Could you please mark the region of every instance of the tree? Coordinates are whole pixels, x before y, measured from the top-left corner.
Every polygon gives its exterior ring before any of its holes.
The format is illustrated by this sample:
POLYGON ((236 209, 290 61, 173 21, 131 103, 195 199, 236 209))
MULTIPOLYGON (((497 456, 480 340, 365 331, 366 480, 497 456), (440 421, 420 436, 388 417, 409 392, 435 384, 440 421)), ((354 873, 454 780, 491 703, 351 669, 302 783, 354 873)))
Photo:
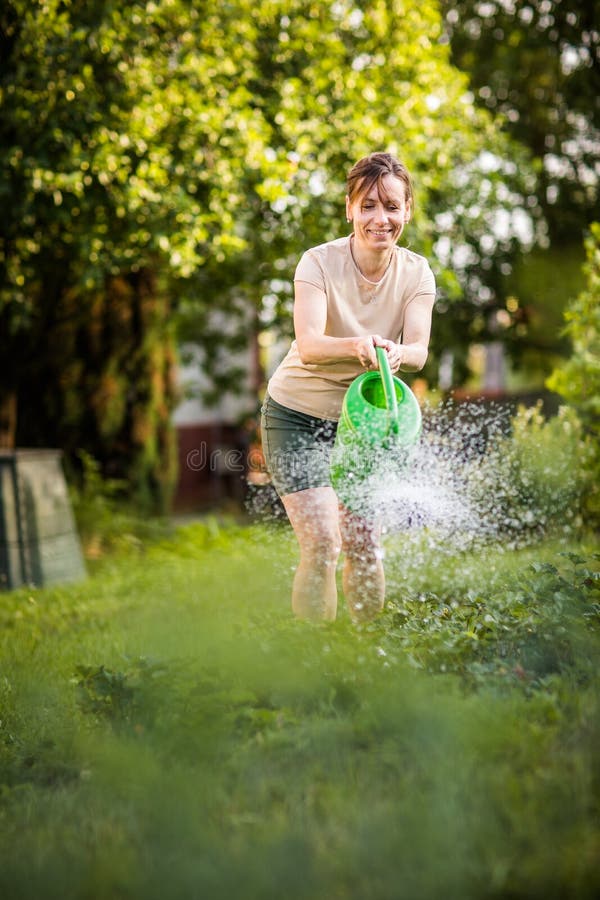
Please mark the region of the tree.
POLYGON ((2 115, 0 153, 5 174, 0 191, 6 213, 0 226, 0 351, 3 395, 19 394, 18 439, 27 444, 57 443, 69 453, 82 446, 100 457, 111 475, 125 477, 145 495, 166 495, 173 480, 174 449, 170 419, 174 398, 171 369, 174 361, 172 312, 178 285, 212 258, 221 264, 244 244, 237 232, 237 211, 244 208, 244 197, 235 190, 241 158, 249 169, 261 165, 265 129, 245 90, 230 77, 246 68, 246 24, 230 13, 203 16, 194 3, 116 4, 102 0, 48 0, 42 4, 11 0, 0 13, 2 115), (230 146, 235 142, 239 152, 232 156, 230 146))
POLYGON ((596 214, 600 171, 598 148, 600 140, 600 32, 596 6, 576 0, 443 0, 442 6, 451 42, 453 61, 469 75, 478 103, 498 116, 506 131, 530 150, 539 174, 539 200, 549 227, 551 242, 577 242, 596 214))
POLYGON ((271 178, 259 185, 252 199, 255 216, 249 237, 248 268, 257 277, 249 292, 264 295, 263 322, 268 327, 290 325, 291 278, 299 253, 307 246, 341 234, 345 172, 355 159, 377 147, 397 152, 415 174, 418 193, 416 225, 410 231, 411 246, 432 258, 441 288, 430 373, 433 379, 440 347, 453 347, 464 357, 463 346, 485 333, 492 313, 504 300, 497 290, 498 278, 509 268, 517 246, 533 242, 537 225, 535 209, 528 215, 525 200, 535 181, 522 152, 499 134, 490 116, 475 109, 466 78, 449 64, 449 48, 443 41, 442 25, 437 8, 411 2, 315 3, 298 0, 285 5, 285 14, 273 14, 272 4, 255 4, 254 15, 260 24, 253 95, 271 129, 270 145, 273 158, 292 161, 288 180, 271 178), (462 319, 456 328, 457 310, 462 319))
MULTIPOLYGON (((411 0, 319 3, 308 0, 233 0, 225 5, 173 0, 120 4, 110 0, 7 0, 0 13, 2 119, 0 126, 1 193, 5 211, 0 228, 0 351, 3 392, 20 395, 17 435, 22 442, 61 445, 71 454, 81 447, 100 459, 107 475, 127 478, 141 496, 167 496, 173 477, 172 405, 175 326, 179 322, 178 340, 191 337, 202 345, 219 389, 232 384, 226 353, 259 327, 289 326, 290 287, 294 264, 305 246, 338 234, 343 216, 344 175, 351 162, 373 148, 397 151, 415 173, 419 197, 412 246, 430 256, 438 275, 447 322, 462 295, 475 330, 480 316, 500 301, 493 282, 520 242, 533 239, 535 216, 522 213, 531 175, 518 149, 498 133, 489 114, 474 107, 465 77, 451 65, 438 11, 411 0)), ((439 329, 433 345, 465 344, 469 329, 439 329)))
POLYGON ((525 208, 539 212, 545 227, 539 230, 533 251, 516 262, 512 272, 500 281, 499 288, 517 312, 512 322, 500 330, 516 361, 544 379, 560 357, 568 354, 568 344, 560 334, 563 310, 568 299, 581 286, 582 238, 597 213, 600 171, 600 31, 596 5, 575 0, 441 0, 453 63, 468 74, 476 105, 491 112, 504 133, 517 140, 527 153, 537 175, 525 200, 525 208))

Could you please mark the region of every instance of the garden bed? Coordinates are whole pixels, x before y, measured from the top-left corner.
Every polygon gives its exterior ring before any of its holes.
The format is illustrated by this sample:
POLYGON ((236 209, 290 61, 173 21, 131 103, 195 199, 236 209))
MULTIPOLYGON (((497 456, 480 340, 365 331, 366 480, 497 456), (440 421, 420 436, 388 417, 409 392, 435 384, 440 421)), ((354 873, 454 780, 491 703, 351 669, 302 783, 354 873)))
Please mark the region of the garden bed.
POLYGON ((2 596, 0 699, 0 894, 8 898, 211 898, 346 898, 350 899, 593 898, 600 892, 599 641, 598 544, 592 540, 546 541, 506 553, 496 544, 469 552, 427 557, 427 540, 411 564, 405 540, 387 537, 388 602, 385 613, 371 625, 353 628, 342 605, 337 622, 321 625, 296 622, 288 609, 296 546, 287 526, 225 525, 209 518, 161 540, 135 541, 99 562, 88 581, 68 587, 13 591, 2 596))

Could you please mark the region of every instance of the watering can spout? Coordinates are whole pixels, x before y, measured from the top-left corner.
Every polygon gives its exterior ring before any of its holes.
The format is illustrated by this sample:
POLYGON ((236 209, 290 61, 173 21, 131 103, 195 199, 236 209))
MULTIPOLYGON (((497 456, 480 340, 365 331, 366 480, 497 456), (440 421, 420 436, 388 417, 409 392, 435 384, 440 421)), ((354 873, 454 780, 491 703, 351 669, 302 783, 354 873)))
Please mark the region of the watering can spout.
POLYGON ((344 503, 352 509, 357 486, 364 483, 375 472, 384 452, 392 447, 404 451, 402 455, 405 460, 411 446, 415 444, 420 434, 422 419, 419 404, 409 387, 400 379, 392 374, 386 352, 379 346, 376 350, 379 370, 361 374, 352 382, 345 395, 330 466, 332 485, 344 503))

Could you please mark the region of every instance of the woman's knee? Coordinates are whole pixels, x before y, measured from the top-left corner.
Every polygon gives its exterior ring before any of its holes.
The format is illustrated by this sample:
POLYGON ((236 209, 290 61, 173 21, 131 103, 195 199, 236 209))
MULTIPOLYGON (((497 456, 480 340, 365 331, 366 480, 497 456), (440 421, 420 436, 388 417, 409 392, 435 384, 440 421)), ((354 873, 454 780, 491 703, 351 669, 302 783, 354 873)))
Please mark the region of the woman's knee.
POLYGON ((378 533, 364 530, 354 534, 351 530, 345 530, 342 535, 342 548, 347 558, 363 560, 364 562, 381 560, 383 557, 383 552, 378 533))
POLYGON ((335 562, 341 550, 341 541, 337 499, 332 489, 323 487, 292 494, 283 498, 285 508, 299 543, 302 558, 317 561, 335 562))
POLYGON ((334 528, 326 528, 322 527, 304 531, 299 540, 301 553, 316 560, 335 563, 337 560, 341 551, 341 538, 338 530, 334 528))

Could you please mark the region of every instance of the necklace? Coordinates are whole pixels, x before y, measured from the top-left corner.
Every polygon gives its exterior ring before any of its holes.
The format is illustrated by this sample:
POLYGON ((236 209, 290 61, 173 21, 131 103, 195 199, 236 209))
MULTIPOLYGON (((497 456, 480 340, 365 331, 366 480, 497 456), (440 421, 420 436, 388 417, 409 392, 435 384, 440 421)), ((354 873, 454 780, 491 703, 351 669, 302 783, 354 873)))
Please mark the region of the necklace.
POLYGON ((359 284, 361 292, 361 301, 366 304, 375 301, 378 289, 384 280, 390 267, 393 255, 391 253, 381 277, 376 281, 371 280, 365 276, 355 258, 352 246, 352 239, 349 244, 352 261, 357 272, 366 284, 359 284))

